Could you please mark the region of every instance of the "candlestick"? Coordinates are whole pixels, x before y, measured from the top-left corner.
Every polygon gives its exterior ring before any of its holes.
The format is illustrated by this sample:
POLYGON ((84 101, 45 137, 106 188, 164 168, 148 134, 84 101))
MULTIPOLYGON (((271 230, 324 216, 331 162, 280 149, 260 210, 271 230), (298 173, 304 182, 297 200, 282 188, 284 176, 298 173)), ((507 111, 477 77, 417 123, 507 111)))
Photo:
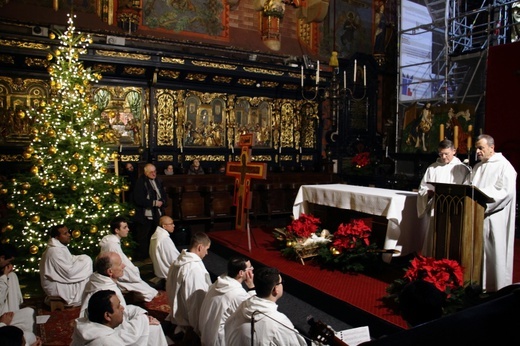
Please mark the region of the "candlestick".
POLYGON ((346 91, 346 71, 343 71, 343 87, 346 91))
POLYGON ((445 139, 445 135, 444 132, 445 128, 444 124, 442 124, 440 125, 439 134, 439 140, 442 141, 445 139))
POLYGON ((301 69, 301 87, 305 86, 304 85, 304 68, 302 64, 301 69))
POLYGON ((357 64, 357 59, 355 59, 354 64, 354 71, 353 80, 354 84, 356 82, 356 78, 357 64))
POLYGON ((467 147, 468 151, 471 150, 472 146, 472 133, 473 129, 472 125, 470 125, 468 126, 468 130, 467 147))
POLYGON ((454 146, 456 150, 458 147, 458 130, 459 130, 458 126, 455 126, 454 129, 454 146))
POLYGON ((316 85, 318 85, 320 76, 320 63, 318 59, 317 63, 316 76, 316 85))

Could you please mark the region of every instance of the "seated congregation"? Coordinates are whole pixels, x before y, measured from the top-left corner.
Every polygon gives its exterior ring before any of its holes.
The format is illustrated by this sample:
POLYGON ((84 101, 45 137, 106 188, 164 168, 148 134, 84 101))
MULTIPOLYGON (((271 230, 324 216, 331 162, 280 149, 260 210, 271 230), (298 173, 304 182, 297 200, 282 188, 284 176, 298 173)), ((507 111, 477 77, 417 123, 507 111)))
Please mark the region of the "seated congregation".
MULTIPOLYGON (((179 252, 171 237, 175 226, 171 217, 162 216, 150 242, 149 253, 156 279, 151 281, 168 297, 169 313, 164 322, 152 317, 144 307, 161 293, 141 278, 139 269, 122 250, 121 241, 128 236, 130 230, 127 220, 121 217, 115 217, 110 225, 111 234, 105 236, 99 243, 99 253, 93 261, 88 255, 73 255, 69 250, 71 233, 66 225, 56 225, 50 229, 48 243, 39 265, 41 286, 46 296, 45 301, 51 308, 56 301, 62 305, 58 309, 75 309, 78 313, 74 321, 68 321, 74 326, 70 345, 245 345, 261 343, 267 339, 281 345, 308 345, 305 340, 285 315, 277 310, 277 300, 283 296, 283 280, 277 268, 260 267, 255 273, 249 259, 237 256, 229 259, 226 271, 213 282, 202 260, 208 253, 212 241, 205 232, 198 232, 192 235, 188 247, 179 252), (251 320, 254 320, 254 334, 251 333, 251 320)), ((23 300, 17 277, 10 262, 15 258, 16 248, 6 244, 1 247, 0 262, 3 274, 0 278, 1 302, 0 333, 10 340, 17 340, 19 330, 25 345, 44 345, 45 341, 35 335, 35 310, 28 307, 19 309, 23 300)))

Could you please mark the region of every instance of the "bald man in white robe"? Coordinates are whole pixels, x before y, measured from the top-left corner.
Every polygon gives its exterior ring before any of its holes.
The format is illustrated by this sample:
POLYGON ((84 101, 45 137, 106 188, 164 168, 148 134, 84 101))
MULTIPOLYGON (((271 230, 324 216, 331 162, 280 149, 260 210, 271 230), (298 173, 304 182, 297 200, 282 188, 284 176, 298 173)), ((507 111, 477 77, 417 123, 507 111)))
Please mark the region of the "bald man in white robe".
POLYGON ((159 220, 159 225, 156 229, 150 240, 149 254, 153 267, 155 276, 161 279, 166 279, 171 265, 178 257, 180 253, 176 247, 170 236, 174 232, 175 226, 172 218, 168 216, 162 216, 159 220))

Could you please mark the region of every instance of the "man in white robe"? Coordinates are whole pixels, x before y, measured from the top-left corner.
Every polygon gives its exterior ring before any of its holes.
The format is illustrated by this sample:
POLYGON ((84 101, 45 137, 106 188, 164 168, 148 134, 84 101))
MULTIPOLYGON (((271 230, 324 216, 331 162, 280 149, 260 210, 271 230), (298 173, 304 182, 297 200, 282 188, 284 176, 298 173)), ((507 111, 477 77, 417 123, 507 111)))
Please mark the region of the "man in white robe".
POLYGON ((426 232, 423 244, 422 255, 427 256, 433 256, 433 249, 434 211, 432 207, 435 188, 430 182, 456 184, 463 184, 469 181, 471 169, 463 164, 456 156, 456 151, 452 141, 445 139, 439 143, 438 148, 439 159, 428 167, 420 183, 417 200, 417 210, 419 218, 424 218, 426 232))
POLYGON ((141 279, 139 268, 133 264, 123 251, 121 245, 121 239, 128 237, 129 230, 128 223, 126 219, 122 217, 117 217, 110 223, 110 229, 112 234, 105 236, 100 242, 101 252, 115 252, 119 254, 122 260, 125 265, 124 274, 117 282, 118 286, 124 291, 135 292, 137 296, 147 302, 150 302, 159 292, 141 279))
POLYGON ((171 308, 171 312, 168 318, 176 326, 175 335, 181 332, 185 332, 185 337, 193 332, 199 336, 198 324, 200 308, 206 293, 211 283, 211 279, 202 259, 207 255, 211 242, 208 236, 203 232, 199 232, 192 235, 189 248, 189 251, 183 250, 179 256, 169 268, 168 276, 166 282, 166 290, 171 308))
MULTIPOLYGON (((85 345, 94 346, 108 346, 123 345, 127 344, 121 334, 124 333, 120 328, 125 318, 125 308, 114 291, 108 290, 103 290, 95 293, 88 302, 87 313, 85 317, 76 318, 72 339, 71 346, 81 346, 85 345)), ((145 333, 145 330, 140 331, 145 333)))
POLYGON ((237 309, 227 320, 225 324, 225 339, 227 345, 299 345, 303 346, 307 345, 306 341, 296 329, 287 316, 277 310, 278 305, 275 303, 283 296, 283 282, 279 272, 276 268, 263 267, 257 270, 254 276, 254 280, 256 295, 244 301, 237 309), (252 319, 253 319, 254 329, 253 342, 251 338, 252 319))
POLYGON ((494 139, 488 135, 481 135, 477 138, 476 147, 477 158, 481 161, 474 166, 473 182, 483 193, 492 198, 493 202, 487 203, 484 222, 484 248, 483 271, 483 288, 488 292, 494 292, 508 285, 512 284, 513 272, 514 245, 515 229, 516 185, 516 179, 517 173, 512 165, 502 154, 494 151, 494 139))
POLYGON ((72 255, 67 246, 71 240, 71 235, 68 228, 64 225, 56 225, 51 228, 49 241, 47 247, 42 256, 39 265, 41 284, 44 291, 48 296, 60 296, 68 305, 77 306, 81 305, 81 300, 84 288, 92 272, 92 259, 87 255, 72 255))
POLYGON ((233 257, 228 261, 227 268, 227 273, 220 276, 217 279, 210 287, 202 303, 199 316, 199 324, 202 345, 225 346, 224 325, 227 319, 237 308, 243 301, 256 294, 254 287, 253 276, 253 268, 250 261, 243 257, 233 257), (247 292, 243 286, 244 282, 247 287, 247 292))
POLYGON ((168 216, 162 216, 159 220, 159 224, 151 238, 149 252, 153 267, 155 276, 161 279, 166 279, 170 267, 180 254, 170 236, 174 232, 175 226, 172 218, 168 216))
POLYGON ((159 345, 166 346, 167 342, 159 322, 154 317, 147 315, 147 311, 135 305, 127 305, 124 297, 117 284, 118 279, 123 275, 125 266, 119 254, 114 252, 104 252, 99 255, 95 262, 95 267, 96 271, 91 275, 89 282, 86 287, 83 302, 80 313, 80 317, 87 317, 86 313, 91 297, 99 291, 107 290, 114 291, 125 310, 124 314, 125 318, 121 326, 123 338, 126 345, 147 345, 152 346, 159 345))
POLYGON ((12 244, 0 244, 0 326, 9 325, 20 328, 23 331, 27 346, 40 342, 34 333, 35 327, 35 313, 34 309, 27 307, 20 309, 20 306, 23 302, 22 294, 20 288, 18 278, 15 272, 12 262, 15 258, 16 254, 16 250, 12 244))

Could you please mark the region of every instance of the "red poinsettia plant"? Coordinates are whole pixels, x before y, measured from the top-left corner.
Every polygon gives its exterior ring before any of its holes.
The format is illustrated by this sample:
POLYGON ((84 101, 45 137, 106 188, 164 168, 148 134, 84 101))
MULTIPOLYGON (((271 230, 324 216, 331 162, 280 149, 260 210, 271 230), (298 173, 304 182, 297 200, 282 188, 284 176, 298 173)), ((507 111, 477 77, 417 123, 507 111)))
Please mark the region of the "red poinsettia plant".
POLYGON ((448 259, 440 259, 438 260, 431 257, 417 256, 410 262, 410 267, 405 273, 404 278, 411 282, 420 279, 431 283, 442 292, 446 292, 448 299, 452 292, 458 288, 462 288, 464 284, 463 277, 463 269, 457 261, 448 259))
POLYGON ((443 308, 444 314, 449 314, 460 310, 468 303, 465 299, 465 291, 463 275, 463 269, 458 261, 447 259, 437 259, 419 255, 410 261, 410 266, 407 268, 403 277, 394 281, 386 290, 388 294, 383 300, 389 307, 399 311, 399 295, 406 285, 414 281, 421 280, 432 283, 436 288, 445 294, 446 298, 443 308))
POLYGON ((370 153, 368 152, 361 152, 354 156, 351 161, 353 165, 357 168, 361 168, 366 166, 370 164, 370 153))
POLYGON ((334 234, 334 239, 332 243, 333 247, 340 252, 343 250, 349 250, 364 244, 366 246, 370 245, 369 237, 370 237, 372 231, 370 227, 361 219, 356 219, 347 224, 340 224, 337 230, 334 234))
POLYGON ((317 231, 320 225, 320 219, 315 217, 311 214, 306 214, 302 213, 299 218, 292 221, 290 225, 288 225, 286 229, 287 233, 291 234, 299 238, 307 238, 317 231))

